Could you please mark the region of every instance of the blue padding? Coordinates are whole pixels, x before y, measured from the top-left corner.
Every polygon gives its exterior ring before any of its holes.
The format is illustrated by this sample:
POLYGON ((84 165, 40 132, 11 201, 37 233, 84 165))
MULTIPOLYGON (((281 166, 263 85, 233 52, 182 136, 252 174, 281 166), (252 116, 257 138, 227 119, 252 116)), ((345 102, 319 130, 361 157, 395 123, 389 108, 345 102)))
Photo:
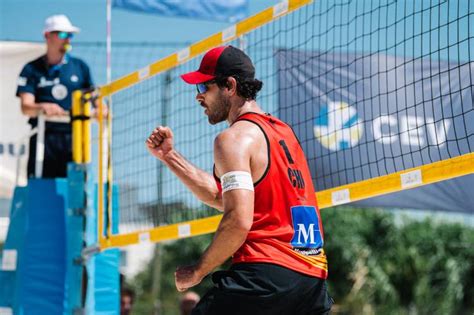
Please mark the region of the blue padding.
POLYGON ((97 201, 98 197, 98 192, 97 185, 91 181, 87 181, 86 187, 87 201, 86 216, 87 218, 85 232, 85 240, 86 246, 91 246, 97 243, 98 240, 97 235, 98 232, 97 227, 97 212, 98 206, 97 201))
POLYGON ((83 237, 84 217, 80 210, 85 207, 85 196, 84 185, 85 175, 83 166, 70 164, 68 171, 68 179, 30 179, 27 188, 16 188, 13 200, 9 231, 4 249, 17 249, 17 271, 0 271, 0 307, 8 307, 13 309, 16 315, 28 314, 35 315, 59 315, 72 314, 82 306, 81 294, 82 290, 82 267, 80 259, 83 246, 83 237))
POLYGON ((63 314, 66 262, 65 257, 66 247, 65 219, 64 215, 67 195, 67 183, 65 179, 29 179, 29 215, 25 238, 24 254, 19 262, 19 270, 21 284, 20 297, 25 314, 63 314))
MULTIPOLYGON (((17 187, 14 192, 10 215, 10 221, 9 228, 4 246, 4 250, 17 250, 17 264, 22 258, 22 251, 24 244, 24 239, 27 220, 27 212, 28 202, 27 204, 28 191, 28 187, 17 187)), ((19 313, 17 308, 19 288, 18 270, 14 271, 0 271, 0 307, 7 307, 17 309, 15 315, 19 313)))
POLYGON ((120 314, 119 295, 119 271, 120 251, 117 249, 110 249, 94 256, 88 261, 87 268, 89 276, 86 309, 86 314, 109 315, 120 314))
POLYGON ((68 198, 69 202, 68 207, 74 209, 82 209, 86 207, 85 201, 86 199, 86 193, 84 189, 86 174, 85 170, 85 166, 73 163, 68 163, 67 175, 68 177, 68 198))
POLYGON ((67 244, 66 249, 65 301, 64 308, 64 314, 73 314, 75 310, 82 308, 82 277, 83 267, 80 260, 83 243, 83 239, 84 217, 80 211, 85 207, 85 196, 84 183, 85 177, 84 166, 72 163, 68 163, 68 206, 66 218, 66 240, 67 244))
MULTIPOLYGON (((88 283, 86 303, 86 314, 113 315, 120 313, 119 306, 120 289, 119 286, 119 273, 120 251, 117 249, 111 249, 95 255, 87 261, 88 283)), ((98 204, 97 195, 97 185, 89 183, 87 191, 88 193, 88 200, 96 200, 92 203, 89 203, 87 211, 86 242, 89 246, 97 242, 97 210, 98 204)), ((118 233, 118 189, 114 184, 112 191, 113 200, 112 205, 112 216, 113 220, 112 233, 118 233)), ((104 220, 104 230, 106 221, 104 220)))

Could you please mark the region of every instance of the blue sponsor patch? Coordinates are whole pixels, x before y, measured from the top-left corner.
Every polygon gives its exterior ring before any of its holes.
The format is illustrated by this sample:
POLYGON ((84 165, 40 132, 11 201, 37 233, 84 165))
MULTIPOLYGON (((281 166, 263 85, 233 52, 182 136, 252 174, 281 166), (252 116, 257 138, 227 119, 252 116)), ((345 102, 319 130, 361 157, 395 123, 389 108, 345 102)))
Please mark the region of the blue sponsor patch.
POLYGON ((319 227, 319 219, 315 207, 307 206, 295 206, 291 207, 292 219, 294 231, 293 237, 291 241, 291 245, 296 248, 321 248, 323 245, 323 241, 319 227))

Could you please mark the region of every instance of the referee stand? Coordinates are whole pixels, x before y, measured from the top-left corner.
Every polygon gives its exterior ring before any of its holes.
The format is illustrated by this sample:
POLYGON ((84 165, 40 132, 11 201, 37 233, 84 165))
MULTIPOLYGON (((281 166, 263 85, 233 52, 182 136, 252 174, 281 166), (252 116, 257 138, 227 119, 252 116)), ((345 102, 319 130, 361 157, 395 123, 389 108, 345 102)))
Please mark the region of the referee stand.
MULTIPOLYGON (((75 91, 73 95, 72 121, 73 135, 73 162, 68 164, 67 178, 42 179, 37 172, 37 178, 29 178, 27 187, 16 187, 12 201, 10 215, 10 224, 3 250, 0 254, 0 315, 25 314, 29 315, 82 314, 119 314, 119 299, 120 295, 119 280, 119 261, 120 253, 118 249, 112 249, 102 252, 96 251, 98 225, 97 210, 98 205, 96 172, 91 160, 91 105, 95 100, 92 92, 75 91)), ((40 120, 37 133, 39 141, 44 138, 44 115, 40 120)), ((117 214, 116 189, 112 189, 113 193, 112 216, 117 214)), ((37 169, 41 167, 42 157, 37 157, 37 169)), ((41 155, 42 150, 38 149, 37 155, 41 155)), ((117 226, 112 226, 112 230, 117 230, 117 226)), ((36 148, 42 148, 41 143, 36 148)))

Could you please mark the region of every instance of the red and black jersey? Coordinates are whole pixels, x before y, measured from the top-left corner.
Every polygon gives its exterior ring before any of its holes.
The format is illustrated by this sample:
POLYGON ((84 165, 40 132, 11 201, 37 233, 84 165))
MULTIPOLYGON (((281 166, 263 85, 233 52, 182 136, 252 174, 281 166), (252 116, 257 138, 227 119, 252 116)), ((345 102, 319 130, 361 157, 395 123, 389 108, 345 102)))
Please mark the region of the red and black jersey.
MULTIPOLYGON (((299 141, 290 127, 278 119, 268 114, 246 113, 239 117, 236 121, 248 121, 257 125, 263 133, 267 142, 268 164, 263 176, 254 185, 255 198, 253 223, 245 242, 235 253, 233 257, 233 263, 250 262, 254 263, 258 262, 273 263, 309 275, 325 279, 327 278, 327 260, 323 248, 323 228, 309 168, 299 141)), ((219 189, 221 190, 220 180, 216 177, 219 189)))

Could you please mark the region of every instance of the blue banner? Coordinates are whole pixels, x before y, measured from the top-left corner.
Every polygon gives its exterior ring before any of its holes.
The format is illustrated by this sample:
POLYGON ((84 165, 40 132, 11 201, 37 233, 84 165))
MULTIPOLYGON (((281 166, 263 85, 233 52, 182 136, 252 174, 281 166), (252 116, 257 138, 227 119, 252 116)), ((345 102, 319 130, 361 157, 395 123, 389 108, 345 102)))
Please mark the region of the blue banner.
MULTIPOLYGON (((323 190, 389 174, 474 152, 474 89, 472 84, 474 76, 474 62, 453 62, 419 58, 413 59, 376 53, 368 54, 358 54, 331 52, 280 50, 277 54, 279 93, 279 116, 293 127, 302 145, 309 163, 316 190, 323 190)), ((474 185, 474 174, 461 178, 387 196, 363 201, 365 205, 474 212, 474 194, 468 192, 474 185)))
POLYGON ((200 19, 204 19, 223 22, 235 22, 244 18, 248 15, 248 0, 113 0, 111 5, 115 8, 119 8, 129 10, 149 13, 172 17, 186 17, 200 19))

